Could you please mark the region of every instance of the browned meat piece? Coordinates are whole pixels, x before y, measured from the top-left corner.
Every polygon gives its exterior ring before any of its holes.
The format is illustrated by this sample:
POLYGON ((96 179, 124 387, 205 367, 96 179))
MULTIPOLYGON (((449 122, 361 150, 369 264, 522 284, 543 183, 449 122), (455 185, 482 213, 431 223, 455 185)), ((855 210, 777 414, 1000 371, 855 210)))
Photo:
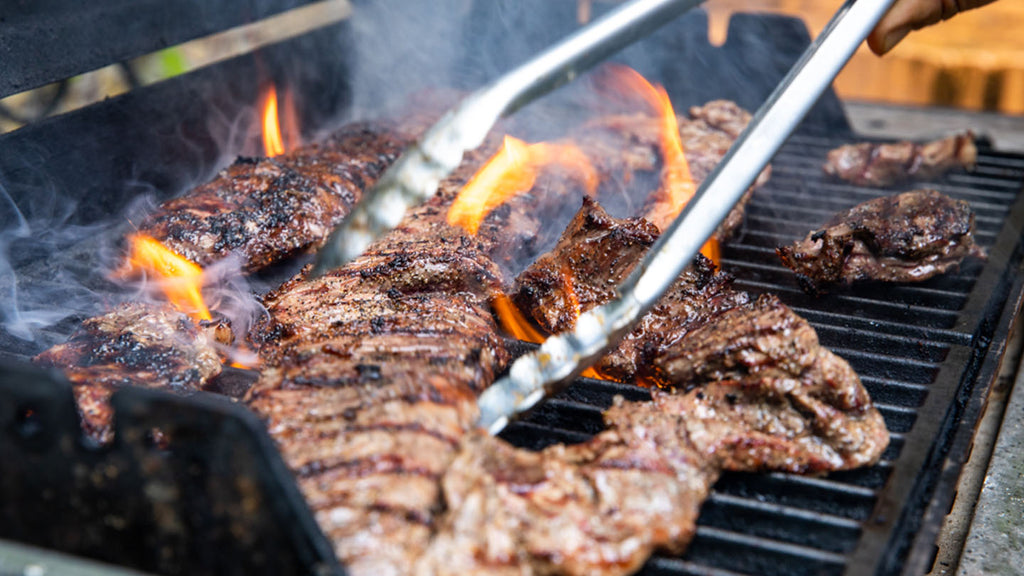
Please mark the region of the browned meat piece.
MULTIPOLYGON (((634 173, 655 170, 658 166, 658 152, 661 125, 659 120, 647 115, 606 116, 589 123, 587 129, 595 134, 578 138, 591 157, 614 160, 601 165, 613 174, 624 173, 626 182, 632 181, 634 173)), ((694 182, 698 187, 723 158, 739 134, 750 120, 750 114, 732 102, 721 100, 690 109, 691 118, 679 117, 681 141, 694 182)), ((720 241, 727 241, 735 235, 743 222, 745 207, 753 192, 768 180, 771 170, 769 165, 759 176, 757 180, 719 227, 715 237, 720 241)), ((656 193, 647 198, 657 197, 656 193)))
POLYGON ((241 158, 224 170, 212 181, 164 203, 139 226, 138 232, 152 236, 177 253, 203 267, 232 254, 240 255, 245 271, 255 271, 301 252, 319 247, 334 226, 346 216, 352 206, 413 138, 392 126, 356 124, 342 129, 320 144, 309 145, 278 157, 257 159, 241 158))
POLYGON ((772 295, 763 295, 752 303, 732 308, 692 331, 670 347, 664 347, 652 360, 663 381, 684 389, 701 389, 706 397, 697 399, 705 405, 717 405, 718 416, 701 421, 701 429, 689 427, 690 436, 700 442, 705 438, 714 438, 716 454, 723 457, 723 465, 732 471, 781 470, 801 472, 848 469, 874 463, 888 443, 888 431, 855 372, 846 362, 821 346, 813 327, 772 295))
MULTIPOLYGON (((654 226, 642 219, 617 219, 610 216, 596 203, 584 199, 584 204, 553 250, 541 257, 517 278, 511 295, 515 305, 547 333, 559 333, 574 327, 578 314, 613 299, 617 287, 646 253, 658 236, 654 226)), ((747 293, 732 289, 732 279, 726 274, 715 274, 711 262, 699 255, 693 265, 686 269, 661 300, 641 320, 637 327, 599 361, 596 367, 603 375, 628 383, 639 378, 656 378, 650 370, 653 355, 664 346, 670 346, 690 330, 714 318, 722 312, 748 301, 747 293)))
POLYGON ((973 170, 977 157, 977 150, 974 141, 974 133, 969 132, 922 144, 905 141, 885 144, 863 143, 843 146, 829 152, 828 158, 822 169, 828 174, 859 186, 886 187, 912 180, 931 180, 957 169, 973 170))
POLYGON ((820 229, 809 233, 807 237, 791 246, 776 248, 783 263, 795 272, 802 288, 812 294, 824 292, 829 285, 866 280, 897 282, 922 281, 957 267, 968 254, 984 258, 984 250, 974 243, 974 215, 968 203, 950 198, 933 190, 918 190, 892 196, 873 199, 836 215, 820 229))
POLYGON ((737 139, 749 123, 751 119, 751 114, 742 108, 734 102, 727 100, 715 100, 706 103, 702 106, 694 106, 689 109, 689 114, 693 119, 702 121, 712 127, 725 133, 733 139, 737 139))
POLYGON ((112 414, 108 401, 113 391, 125 386, 139 386, 178 392, 188 392, 198 390, 221 371, 221 361, 214 346, 214 327, 200 329, 192 319, 168 305, 131 303, 119 306, 107 314, 86 320, 67 342, 45 351, 34 358, 35 364, 60 368, 71 382, 86 434, 103 443, 112 438, 112 414))
POLYGON ((537 453, 518 449, 479 433, 469 435, 442 480, 447 511, 427 552, 420 560, 418 574, 539 574, 616 575, 634 572, 657 549, 680 554, 694 537, 699 510, 722 470, 808 472, 843 470, 877 462, 889 441, 884 422, 847 364, 819 346, 812 329, 774 297, 763 297, 753 304, 733 309, 691 333, 670 364, 693 363, 677 372, 679 389, 654 389, 651 402, 627 402, 619 398, 605 414, 607 430, 580 445, 556 445, 537 453), (710 360, 715 367, 703 368, 703 360, 710 360), (695 351, 697 358, 687 358, 686 351, 695 351))

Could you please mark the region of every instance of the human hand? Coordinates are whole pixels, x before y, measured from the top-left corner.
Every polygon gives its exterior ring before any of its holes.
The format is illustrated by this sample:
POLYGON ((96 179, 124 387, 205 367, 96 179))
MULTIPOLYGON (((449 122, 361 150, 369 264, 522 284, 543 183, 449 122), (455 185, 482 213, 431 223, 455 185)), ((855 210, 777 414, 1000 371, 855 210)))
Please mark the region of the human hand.
POLYGON ((879 55, 885 54, 897 44, 910 32, 948 19, 961 12, 988 4, 996 0, 897 0, 868 37, 868 44, 872 51, 879 55))

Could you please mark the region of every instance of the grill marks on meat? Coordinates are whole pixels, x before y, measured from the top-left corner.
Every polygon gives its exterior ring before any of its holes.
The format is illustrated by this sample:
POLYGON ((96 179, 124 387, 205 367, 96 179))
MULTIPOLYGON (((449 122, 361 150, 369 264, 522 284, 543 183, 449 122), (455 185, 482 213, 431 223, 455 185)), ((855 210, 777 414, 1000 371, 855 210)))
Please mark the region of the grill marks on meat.
POLYGON ((208 330, 197 326, 192 319, 168 305, 132 303, 120 305, 108 314, 88 319, 72 335, 66 343, 55 346, 33 358, 37 365, 60 368, 71 382, 86 435, 104 443, 112 439, 112 412, 108 400, 115 390, 125 386, 138 386, 177 392, 197 391, 221 371, 221 362, 214 346, 213 326, 208 330))
POLYGON ((400 226, 348 266, 315 280, 296 279, 265 299, 271 320, 258 330, 265 367, 247 402, 266 419, 271 433, 293 471, 320 524, 353 574, 410 574, 413 560, 427 546, 440 505, 440 478, 455 455, 462 435, 476 423, 476 395, 493 380, 508 359, 488 305, 490 295, 499 290, 502 274, 489 255, 496 245, 485 236, 471 237, 445 223, 447 192, 409 214, 400 226))
POLYGON ((922 281, 955 268, 969 255, 985 258, 985 251, 974 243, 974 215, 968 203, 950 198, 933 190, 918 190, 892 196, 873 199, 836 215, 820 229, 809 233, 805 239, 790 246, 777 248, 777 253, 784 264, 795 272, 802 289, 813 294, 822 293, 832 284, 869 280, 893 282, 911 282, 922 281))
POLYGON ((862 143, 843 146, 829 152, 823 170, 830 175, 859 186, 887 187, 912 180, 931 180, 957 169, 973 170, 977 159, 977 151, 974 141, 974 133, 969 132, 922 144, 905 141, 894 143, 862 143))
POLYGON ((241 158, 210 182, 164 203, 140 225, 138 232, 152 236, 177 253, 203 267, 232 254, 239 254, 245 271, 256 271, 300 252, 320 247, 331 229, 348 214, 352 206, 413 138, 391 126, 355 124, 339 131, 320 144, 309 145, 279 157, 258 159, 241 158))
MULTIPOLYGON (((699 509, 723 470, 809 472, 847 469, 876 462, 889 441, 883 420, 847 364, 819 346, 810 326, 772 296, 763 296, 755 303, 730 310, 684 339, 686 350, 696 352, 693 365, 712 357, 717 368, 678 370, 680 389, 652 389, 652 402, 628 402, 619 397, 604 415, 607 429, 582 445, 554 445, 538 453, 513 448, 501 440, 476 433, 469 435, 442 481, 448 510, 416 574, 539 574, 608 575, 634 572, 656 549, 680 554, 694 537, 699 509)), ((682 351, 669 363, 676 365, 688 360, 682 351)))

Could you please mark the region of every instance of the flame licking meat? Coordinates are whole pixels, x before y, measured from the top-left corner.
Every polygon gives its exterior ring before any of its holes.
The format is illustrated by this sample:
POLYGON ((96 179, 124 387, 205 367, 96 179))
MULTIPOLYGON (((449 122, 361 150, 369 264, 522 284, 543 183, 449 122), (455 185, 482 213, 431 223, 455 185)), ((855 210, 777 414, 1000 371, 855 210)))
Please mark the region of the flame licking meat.
POLYGON ((561 166, 580 179, 587 194, 592 196, 596 191, 599 180, 597 172, 583 153, 573 145, 540 142, 535 144, 529 144, 507 135, 502 148, 473 177, 460 192, 446 215, 449 225, 461 227, 471 234, 476 234, 484 218, 494 209, 519 194, 530 191, 540 170, 550 166, 561 166))
MULTIPOLYGON (((660 122, 659 146, 663 163, 661 187, 645 217, 664 232, 697 191, 681 141, 678 122, 671 100, 663 86, 653 85, 631 68, 615 65, 607 67, 616 82, 612 84, 618 89, 643 99, 658 115, 660 122)), ((720 252, 717 241, 712 237, 702 248, 701 252, 718 265, 720 252)))
POLYGON ((203 269, 163 246, 160 242, 146 235, 137 234, 128 238, 131 248, 125 272, 144 273, 149 277, 154 279, 169 301, 178 309, 187 313, 195 319, 208 320, 213 319, 202 297, 203 269))

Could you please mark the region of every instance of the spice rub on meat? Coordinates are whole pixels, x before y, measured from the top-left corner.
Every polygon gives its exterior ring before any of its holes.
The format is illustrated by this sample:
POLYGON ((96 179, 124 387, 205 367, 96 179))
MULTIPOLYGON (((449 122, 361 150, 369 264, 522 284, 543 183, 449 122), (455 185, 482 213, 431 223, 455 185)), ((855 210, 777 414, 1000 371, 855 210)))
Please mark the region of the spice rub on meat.
POLYGON ((813 231, 804 239, 790 246, 776 248, 783 263, 795 272, 802 288, 812 294, 824 292, 831 285, 866 280, 894 282, 911 282, 922 281, 956 268, 966 256, 985 257, 985 252, 974 240, 974 214, 967 202, 952 199, 934 190, 918 190, 874 199, 837 214, 820 229, 813 231))
MULTIPOLYGON (((684 349, 697 353, 694 364, 711 359, 715 368, 701 371, 688 367, 676 371, 678 388, 652 390, 652 402, 628 402, 618 398, 604 416, 607 429, 583 444, 551 446, 537 453, 514 448, 502 441, 476 432, 468 435, 442 481, 447 510, 439 523, 439 530, 419 564, 417 574, 538 574, 615 575, 633 573, 657 550, 680 554, 694 537, 699 510, 722 471, 807 473, 849 469, 877 462, 889 441, 884 422, 849 365, 819 346, 812 328, 771 295, 726 313, 684 338, 684 349)), ((684 351, 667 362, 677 368, 686 361, 684 351)))
POLYGON ((168 305, 131 303, 120 305, 109 313, 88 319, 72 334, 68 341, 40 353, 32 360, 38 365, 59 368, 71 382, 86 435, 105 443, 112 438, 112 412, 108 400, 115 390, 126 386, 138 386, 177 392, 189 392, 201 389, 209 380, 221 372, 222 364, 213 342, 218 340, 217 324, 201 327, 185 314, 168 305))
POLYGON ((861 143, 842 146, 829 152, 823 169, 827 174, 859 186, 886 187, 913 180, 924 181, 940 177, 953 170, 973 170, 977 159, 977 150, 972 132, 968 132, 921 144, 905 141, 893 143, 861 143))
POLYGON ((351 208, 412 140, 412 135, 390 124, 352 124, 334 133, 321 143, 308 145, 274 158, 240 158, 210 182, 162 204, 139 225, 138 232, 153 237, 178 254, 203 267, 233 254, 240 257, 244 271, 257 271, 298 253, 320 247, 334 226, 347 216, 351 208))

